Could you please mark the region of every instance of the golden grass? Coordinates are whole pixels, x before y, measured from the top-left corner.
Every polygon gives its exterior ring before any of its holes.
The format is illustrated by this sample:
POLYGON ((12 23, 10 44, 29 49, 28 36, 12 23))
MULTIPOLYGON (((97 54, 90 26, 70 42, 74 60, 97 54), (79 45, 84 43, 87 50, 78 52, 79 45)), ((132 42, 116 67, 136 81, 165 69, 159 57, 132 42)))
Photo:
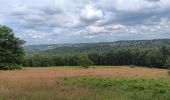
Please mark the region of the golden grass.
POLYGON ((101 76, 105 77, 120 78, 126 78, 130 77, 135 78, 141 77, 139 78, 152 77, 150 78, 160 77, 166 77, 167 75, 167 71, 169 71, 165 69, 161 69, 149 68, 139 67, 131 68, 127 66, 123 66, 125 67, 102 68, 91 68, 87 69, 75 68, 63 68, 59 67, 55 68, 27 68, 23 70, 15 71, 0 71, 0 79, 15 80, 29 79, 36 78, 48 78, 65 77, 82 76, 101 76))

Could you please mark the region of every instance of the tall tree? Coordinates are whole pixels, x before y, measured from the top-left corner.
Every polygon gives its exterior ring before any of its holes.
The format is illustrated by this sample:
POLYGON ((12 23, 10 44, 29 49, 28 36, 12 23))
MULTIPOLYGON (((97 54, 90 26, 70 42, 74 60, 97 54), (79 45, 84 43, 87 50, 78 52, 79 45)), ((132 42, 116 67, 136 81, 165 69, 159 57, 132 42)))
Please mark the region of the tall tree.
POLYGON ((24 50, 22 46, 25 42, 14 36, 13 30, 8 27, 4 26, 1 26, 0 24, 0 63, 4 63, 17 64, 22 64, 24 54, 24 50))

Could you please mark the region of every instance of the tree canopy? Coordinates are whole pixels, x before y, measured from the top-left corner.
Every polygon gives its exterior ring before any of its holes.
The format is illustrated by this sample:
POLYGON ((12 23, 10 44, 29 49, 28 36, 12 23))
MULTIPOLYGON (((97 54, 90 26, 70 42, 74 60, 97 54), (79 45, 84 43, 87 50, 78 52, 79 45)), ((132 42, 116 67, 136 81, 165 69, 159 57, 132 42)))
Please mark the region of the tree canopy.
POLYGON ((25 43, 24 41, 16 37, 15 36, 13 32, 13 30, 8 27, 0 25, 0 64, 4 63, 7 64, 22 64, 24 54, 24 50, 22 45, 25 43))

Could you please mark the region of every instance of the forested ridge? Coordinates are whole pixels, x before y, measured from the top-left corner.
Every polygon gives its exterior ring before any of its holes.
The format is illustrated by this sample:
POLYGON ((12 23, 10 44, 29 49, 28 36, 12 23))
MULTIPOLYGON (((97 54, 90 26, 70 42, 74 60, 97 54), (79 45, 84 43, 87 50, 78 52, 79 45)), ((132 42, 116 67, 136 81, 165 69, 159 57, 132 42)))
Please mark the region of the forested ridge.
POLYGON ((46 54, 64 55, 67 54, 84 53, 88 53, 94 51, 102 52, 107 51, 114 49, 114 50, 116 49, 139 48, 151 48, 160 47, 164 45, 167 46, 170 44, 170 39, 156 39, 152 40, 133 40, 123 41, 109 42, 91 43, 87 43, 69 44, 56 44, 34 45, 28 45, 24 46, 25 50, 26 53, 29 54, 39 54, 37 53, 46 54))

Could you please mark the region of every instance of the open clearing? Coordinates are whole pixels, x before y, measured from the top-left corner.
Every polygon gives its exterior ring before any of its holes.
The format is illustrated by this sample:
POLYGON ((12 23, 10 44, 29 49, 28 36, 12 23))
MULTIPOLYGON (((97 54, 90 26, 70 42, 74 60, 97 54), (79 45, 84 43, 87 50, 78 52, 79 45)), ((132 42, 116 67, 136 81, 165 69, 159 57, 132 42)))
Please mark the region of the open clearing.
POLYGON ((25 70, 17 71, 0 71, 0 79, 7 79, 11 80, 15 79, 32 78, 48 78, 65 77, 82 76, 101 76, 105 77, 120 78, 135 78, 139 77, 144 78, 154 78, 163 77, 167 76, 167 71, 168 70, 164 69, 146 68, 142 67, 131 68, 128 66, 121 67, 118 66, 114 67, 108 67, 106 68, 102 67, 96 68, 82 69, 78 67, 79 68, 69 67, 60 67, 54 68, 56 67, 46 68, 26 68, 25 70))
POLYGON ((85 69, 82 69, 78 67, 60 67, 38 68, 25 68, 24 70, 14 71, 0 71, 0 99, 3 100, 114 100, 112 99, 121 100, 149 100, 153 99, 158 100, 169 100, 170 88, 169 84, 170 80, 168 74, 168 70, 164 69, 147 68, 141 67, 130 68, 129 66, 120 67, 118 66, 113 67, 101 67, 85 69))

